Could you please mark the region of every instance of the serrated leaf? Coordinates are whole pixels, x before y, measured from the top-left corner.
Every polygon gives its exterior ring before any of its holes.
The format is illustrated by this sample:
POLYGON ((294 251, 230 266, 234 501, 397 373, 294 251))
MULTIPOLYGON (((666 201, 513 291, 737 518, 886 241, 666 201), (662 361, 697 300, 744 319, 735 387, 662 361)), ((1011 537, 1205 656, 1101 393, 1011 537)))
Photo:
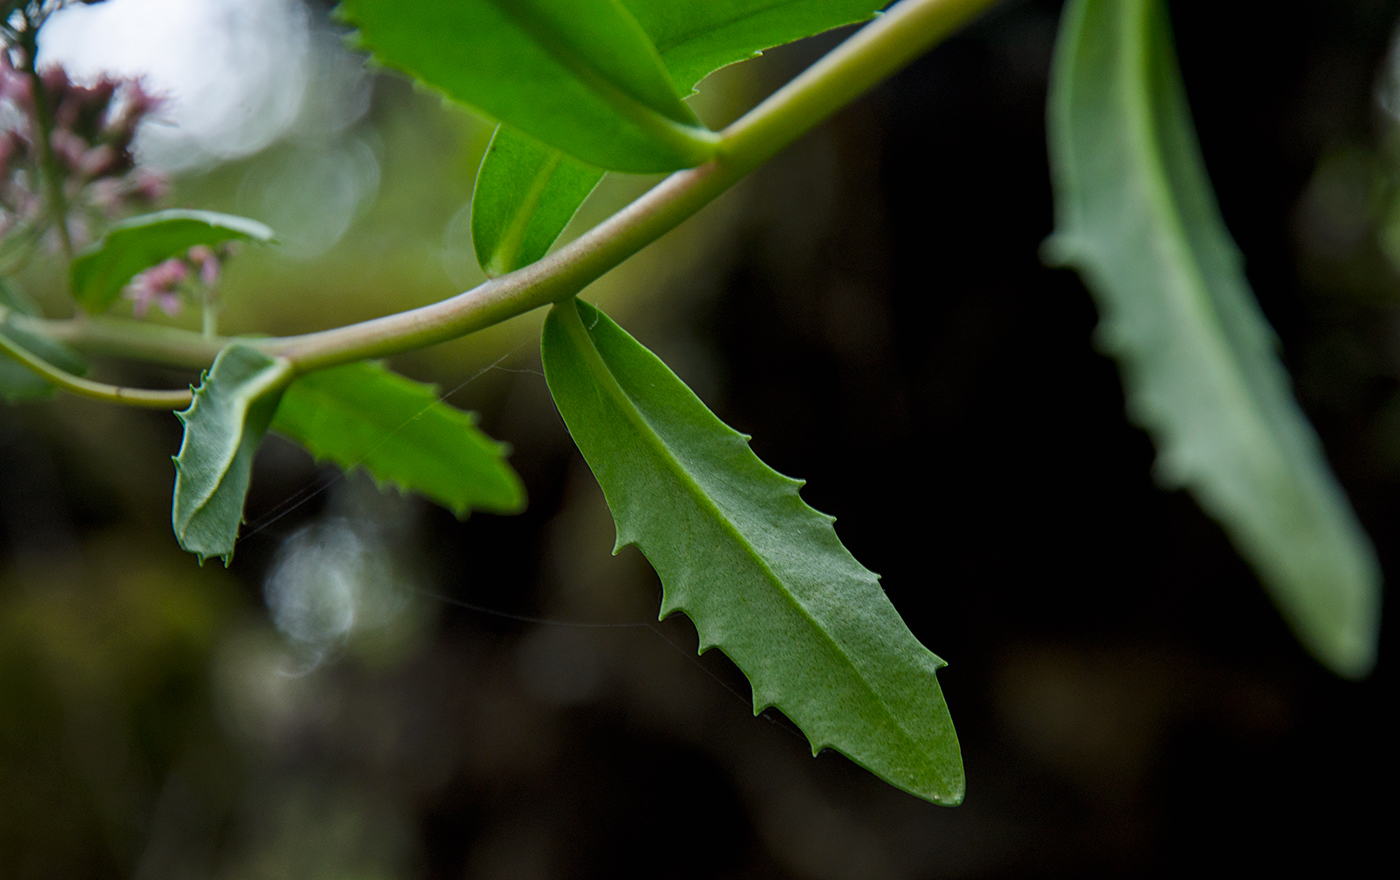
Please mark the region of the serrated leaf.
POLYGON ((963 797, 964 780, 957 738, 935 674, 945 663, 917 642, 881 589, 877 577, 858 563, 838 540, 830 518, 808 507, 799 496, 800 482, 780 475, 755 457, 743 436, 724 424, 656 357, 596 309, 571 299, 554 306, 543 327, 542 352, 547 383, 566 425, 601 486, 616 523, 618 547, 635 543, 659 573, 664 588, 661 615, 683 610, 695 623, 702 650, 719 646, 750 679, 755 713, 775 705, 805 732, 814 751, 832 747, 901 789, 938 803, 955 804, 963 797))
POLYGON ((715 135, 702 127, 679 96, 647 35, 618 0, 422 0, 411 4, 386 0, 344 0, 339 13, 359 29, 358 39, 381 63, 411 75, 460 102, 473 107, 587 163, 600 167, 639 172, 659 172, 701 164, 714 154, 715 135))
POLYGON ((1049 115, 1050 142, 1058 221, 1046 255, 1079 269, 1102 311, 1098 341, 1119 360, 1131 417, 1150 431, 1159 451, 1156 474, 1169 487, 1185 486, 1225 530, 1256 571, 1303 644, 1336 673, 1363 677, 1374 665, 1378 634, 1381 575, 1373 549, 1326 463, 1319 441, 1291 395, 1289 379, 1277 355, 1277 340, 1260 312, 1243 273, 1241 258, 1222 220, 1199 151, 1172 46, 1166 11, 1158 0, 1076 0, 1066 7, 1054 65, 1049 115))
MULTIPOLYGON (((478 261, 489 277, 503 274, 542 258, 603 175, 601 171, 573 160, 503 125, 498 127, 478 173, 472 208, 473 237, 478 261)), ((622 0, 661 52, 661 59, 676 87, 689 94, 703 77, 721 67, 758 55, 763 50, 872 17, 884 4, 875 0, 622 0)))
MULTIPOLYGON (((85 374, 89 367, 86 361, 66 346, 38 333, 34 333, 11 319, 14 313, 36 317, 40 312, 32 301, 6 279, 0 279, 0 332, 10 341, 65 372, 80 376, 85 374)), ((51 384, 22 364, 0 353, 0 398, 9 403, 46 398, 52 396, 55 390, 51 384)))
POLYGON ((71 284, 74 297, 90 313, 102 312, 112 304, 135 275, 170 258, 182 255, 195 245, 213 246, 232 241, 267 243, 274 239, 273 231, 263 224, 246 218, 206 211, 172 209, 130 218, 113 225, 103 237, 74 259, 71 268, 71 284))
POLYGON ((253 458, 271 422, 280 397, 292 375, 290 362, 272 357, 246 345, 234 343, 222 350, 202 380, 188 409, 177 414, 185 429, 181 447, 175 459, 176 477, 172 510, 173 529, 182 548, 197 555, 201 563, 208 557, 222 557, 226 565, 233 555, 251 474, 253 458))
POLYGON ((476 429, 474 415, 439 401, 436 387, 409 380, 375 363, 362 362, 308 374, 295 380, 284 392, 272 423, 272 429, 300 443, 316 457, 328 459, 347 471, 361 465, 379 481, 387 481, 419 493, 463 517, 471 509, 510 514, 524 509, 524 485, 505 459, 508 448, 476 429))
POLYGON ((495 277, 541 259, 603 176, 603 171, 578 162, 504 125, 497 127, 483 159, 476 181, 471 206, 472 239, 479 264, 488 276, 495 277))

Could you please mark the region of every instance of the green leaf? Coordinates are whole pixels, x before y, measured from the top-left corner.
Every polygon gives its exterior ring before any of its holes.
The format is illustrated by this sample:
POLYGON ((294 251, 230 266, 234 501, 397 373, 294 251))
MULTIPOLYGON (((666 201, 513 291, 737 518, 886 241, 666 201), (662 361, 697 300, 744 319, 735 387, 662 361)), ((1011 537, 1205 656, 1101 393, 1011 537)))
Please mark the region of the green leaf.
POLYGON ((344 0, 339 14, 359 28, 359 40, 382 63, 411 75, 442 92, 587 163, 601 167, 638 172, 661 172, 700 164, 712 157, 716 139, 683 103, 645 32, 619 0, 420 0, 411 4, 392 0, 344 0))
POLYGON ((876 0, 622 0, 654 43, 676 86, 687 92, 712 71, 757 55, 763 50, 871 18, 887 3, 876 0))
POLYGON ((7 278, 0 276, 0 306, 13 312, 30 317, 39 317, 43 314, 37 303, 20 288, 7 278))
MULTIPOLYGON (((603 172, 575 162, 503 125, 497 129, 478 174, 472 209, 473 238, 479 263, 489 276, 496 276, 541 259, 600 179, 603 172)), ((720 67, 758 55, 762 50, 872 17, 883 4, 872 0, 622 0, 661 52, 661 59, 677 87, 689 93, 702 78, 720 67)))
MULTIPOLYGON (((0 277, 0 335, 56 367, 74 375, 84 375, 89 367, 86 361, 66 346, 20 325, 13 318, 15 314, 36 317, 40 314, 38 308, 25 294, 6 279, 0 277)), ((53 386, 22 364, 0 353, 0 399, 12 403, 50 397, 55 392, 53 386)))
MULTIPOLYGON (((8 357, 4 352, 0 352, 0 399, 9 404, 48 398, 54 395, 55 389, 47 381, 19 362, 8 357)), ((11 336, 6 328, 0 328, 0 334, 11 336)))
POLYGON ((478 173, 472 200, 472 235, 477 259, 488 276, 495 277, 542 258, 605 172, 582 164, 504 125, 497 127, 478 173))
POLYGON ((360 465, 376 478, 419 493, 463 517, 472 508, 501 513, 522 511, 526 499, 522 482, 505 460, 507 448, 475 428, 475 416, 440 402, 435 386, 414 382, 375 363, 363 362, 307 374, 294 381, 283 394, 272 423, 272 429, 300 443, 317 457, 329 459, 346 471, 360 465))
POLYGON ((1277 355, 1277 340, 1260 312, 1243 273, 1241 258, 1222 220, 1199 151, 1172 46, 1166 11, 1158 0, 1077 0, 1067 6, 1056 52, 1049 110, 1050 145, 1057 201, 1056 233, 1048 244, 1047 258, 1078 268, 1102 311, 1099 340, 1120 362, 1131 417, 1150 431, 1159 450, 1157 475, 1169 487, 1185 486, 1225 529, 1242 555, 1250 561, 1303 644, 1333 670, 1345 676, 1363 677, 1374 665, 1378 634, 1381 577, 1375 553, 1326 463, 1317 437, 1292 397, 1289 379, 1277 355))
POLYGON ((190 408, 176 414, 184 425, 184 439, 175 460, 176 478, 172 511, 173 528, 181 547, 204 560, 218 555, 227 564, 232 559, 255 454, 276 411, 281 394, 292 377, 291 364, 284 359, 271 357, 244 344, 234 343, 222 350, 196 390, 190 408))
POLYGON ((805 732, 815 752, 832 747, 901 789, 942 804, 959 803, 965 785, 957 740, 935 673, 944 663, 915 639, 881 589, 877 577, 859 564, 838 540, 830 518, 808 507, 799 496, 800 482, 777 474, 754 455, 743 436, 725 425, 657 358, 596 309, 571 299, 555 306, 545 321, 541 351, 548 385, 569 430, 601 486, 617 526, 617 547, 635 543, 657 569, 664 587, 661 615, 683 610, 694 622, 702 651, 718 645, 751 680, 755 713, 770 705, 779 708, 805 732))
POLYGON ((173 257, 182 255, 195 245, 213 246, 231 241, 267 243, 273 240, 273 232, 263 224, 246 218, 204 211, 173 209, 130 218, 112 226, 104 237, 88 248, 72 262, 71 281, 73 295, 86 310, 95 313, 105 310, 117 299, 123 288, 136 274, 173 257))

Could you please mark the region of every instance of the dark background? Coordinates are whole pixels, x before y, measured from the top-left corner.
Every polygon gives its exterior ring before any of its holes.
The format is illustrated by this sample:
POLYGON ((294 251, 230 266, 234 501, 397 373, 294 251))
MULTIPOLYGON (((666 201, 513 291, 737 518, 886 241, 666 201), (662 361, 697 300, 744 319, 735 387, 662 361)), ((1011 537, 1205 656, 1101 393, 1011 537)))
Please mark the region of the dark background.
MULTIPOLYGON (((1075 274, 1043 267, 1037 249, 1053 225, 1044 136, 1044 97, 1059 4, 1013 1, 954 38, 758 171, 709 222, 723 241, 624 323, 661 354, 778 470, 807 479, 806 501, 837 516, 841 539, 875 572, 917 636, 951 665, 939 675, 961 739, 969 788, 963 807, 940 809, 892 789, 832 753, 812 759, 803 738, 775 712, 751 718, 745 681, 717 651, 693 661, 694 630, 680 617, 650 628, 660 586, 633 549, 609 558, 612 534, 600 496, 553 412, 529 346, 451 400, 484 413, 483 427, 511 443, 532 504, 522 517, 466 520, 333 477, 276 440, 261 455, 248 510, 255 528, 305 486, 330 487, 245 540, 230 571, 194 570, 162 529, 167 485, 132 489, 123 461, 166 456, 179 443, 173 422, 121 416, 106 459, 62 441, 63 426, 97 411, 68 401, 0 414, 0 877, 859 878, 1158 876, 1199 869, 1357 872, 1382 853, 1390 665, 1387 623, 1376 673, 1359 684, 1332 677, 1302 651, 1222 532, 1186 497, 1154 486, 1150 440, 1126 422, 1115 366, 1093 348, 1094 307, 1075 274), (384 545, 419 577, 410 636, 336 647, 240 710, 230 682, 283 648, 262 607, 262 582, 289 535, 347 511, 391 522, 384 545)), ((1393 191, 1395 124, 1376 102, 1399 9, 1392 2, 1311 2, 1222 13, 1220 4, 1171 4, 1186 84, 1216 193, 1307 410, 1388 571, 1400 525, 1399 276, 1382 248, 1393 191)), ((760 71, 776 84, 833 44, 832 39, 770 54, 760 71)), ((382 83, 375 107, 404 91, 382 83)))

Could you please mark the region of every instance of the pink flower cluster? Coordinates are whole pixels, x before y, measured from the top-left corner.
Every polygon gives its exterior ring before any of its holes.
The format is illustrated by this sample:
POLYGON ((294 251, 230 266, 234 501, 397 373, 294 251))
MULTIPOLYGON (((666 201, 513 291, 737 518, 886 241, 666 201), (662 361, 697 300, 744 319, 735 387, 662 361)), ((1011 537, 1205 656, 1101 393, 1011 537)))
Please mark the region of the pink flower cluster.
MULTIPOLYGON (((91 228, 121 214, 130 206, 158 201, 168 192, 168 181, 161 175, 136 165, 131 148, 139 124, 160 106, 160 99, 147 91, 139 80, 102 77, 90 86, 74 83, 62 67, 50 66, 41 71, 39 79, 52 124, 49 142, 69 207, 70 237, 79 242, 91 239, 91 228)), ((9 51, 0 51, 0 236, 20 228, 33 228, 47 222, 39 147, 34 141, 39 128, 31 78, 13 66, 9 51)))
POLYGON ((185 256, 171 258, 136 275, 124 290, 124 296, 133 302, 133 313, 143 318, 153 303, 172 318, 180 312, 184 303, 184 293, 189 287, 188 283, 197 279, 206 300, 213 299, 223 260, 232 254, 233 243, 226 243, 216 248, 200 245, 192 246, 185 256))

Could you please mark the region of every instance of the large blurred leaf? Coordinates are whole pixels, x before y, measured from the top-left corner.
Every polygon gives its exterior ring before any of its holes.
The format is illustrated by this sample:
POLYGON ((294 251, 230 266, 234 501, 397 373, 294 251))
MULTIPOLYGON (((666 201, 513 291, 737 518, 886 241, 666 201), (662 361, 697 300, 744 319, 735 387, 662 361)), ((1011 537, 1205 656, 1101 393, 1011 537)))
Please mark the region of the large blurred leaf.
POLYGON ((664 587, 661 615, 682 610, 695 622, 702 651, 718 645, 751 680, 755 712, 775 705, 805 732, 815 751, 835 748, 898 787, 938 803, 960 802, 965 785, 957 740, 935 673, 944 663, 915 639, 883 592, 876 576, 860 565, 838 540, 830 518, 808 507, 799 496, 800 482, 777 474, 754 455, 743 436, 722 423, 661 361, 596 309, 569 299, 553 308, 543 330, 542 351, 547 383, 569 430, 601 486, 617 526, 617 547, 635 543, 657 569, 664 587))
POLYGON ((472 202, 472 235, 477 259, 488 276, 495 277, 542 258, 605 172, 576 161, 502 124, 496 128, 477 177, 472 202))
POLYGON ((285 390, 272 422, 272 429, 300 443, 317 457, 330 459, 346 471, 360 465, 379 481, 388 481, 417 492, 464 517, 473 508, 508 514, 523 509, 525 498, 522 482, 505 460, 507 448, 475 428, 475 416, 439 401, 436 387, 414 382, 375 363, 362 362, 312 373, 298 378, 285 390))
POLYGON ((172 512, 173 528, 181 546, 201 559, 217 556, 229 563, 234 550, 250 478, 253 459, 278 406, 279 398, 292 376, 290 362, 271 357, 245 345, 236 342, 222 350, 196 390, 190 408, 176 414, 186 429, 181 447, 175 459, 176 475, 172 512))
POLYGON ((138 273, 170 258, 182 255, 195 245, 213 246, 230 241, 271 242, 274 233, 262 223, 241 217, 205 211, 174 209, 130 218, 112 226, 104 237, 87 249, 73 261, 71 269, 72 293, 88 312, 102 312, 114 302, 126 284, 138 273))
MULTIPOLYGON (((472 209, 473 238, 479 263, 489 276, 499 275, 542 258, 602 176, 601 171, 575 161, 502 125, 498 128, 478 174, 472 209)), ((761 50, 870 18, 884 4, 875 0, 622 0, 661 52, 661 58, 676 86, 688 94, 703 77, 723 66, 760 54, 761 50)))
POLYGON ((700 164, 713 155, 715 136, 702 127, 680 97, 646 34, 618 0, 419 0, 410 4, 388 0, 344 0, 339 12, 359 29, 359 39, 382 63, 401 70, 469 105, 591 165, 637 172, 666 171, 700 164))
POLYGON ((1291 395, 1289 379, 1276 354, 1277 340, 1262 316, 1244 277, 1241 258, 1222 221, 1203 165, 1174 56, 1166 13, 1159 0, 1076 0, 1067 6, 1056 53, 1049 113, 1050 143, 1057 202, 1057 227, 1047 252, 1051 259, 1078 267, 1103 314, 1098 339, 1120 362, 1131 417, 1151 432, 1159 450, 1157 474, 1167 486, 1185 486, 1221 524, 1258 573, 1303 643, 1328 666, 1346 676, 1362 676, 1373 667, 1378 632, 1381 576, 1373 549, 1326 464, 1319 442, 1291 395))

